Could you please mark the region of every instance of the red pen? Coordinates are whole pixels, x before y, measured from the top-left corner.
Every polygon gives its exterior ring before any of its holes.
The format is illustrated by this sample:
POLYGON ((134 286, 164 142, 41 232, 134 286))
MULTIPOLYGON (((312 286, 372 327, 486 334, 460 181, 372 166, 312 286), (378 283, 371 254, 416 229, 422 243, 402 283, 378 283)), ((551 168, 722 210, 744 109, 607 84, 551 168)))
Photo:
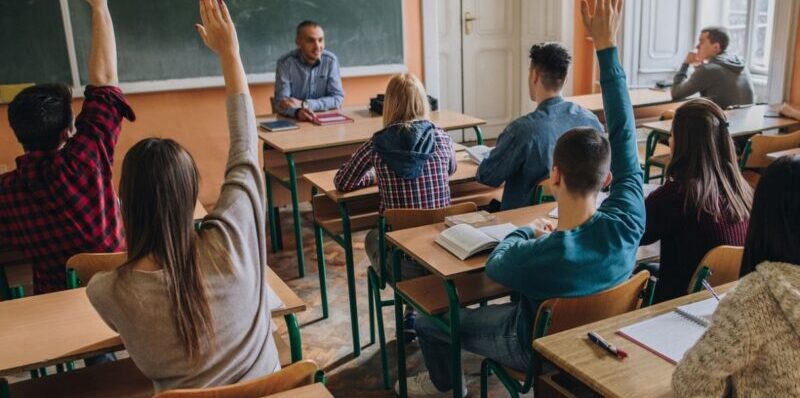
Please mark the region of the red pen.
POLYGON ((605 340, 600 335, 593 331, 587 333, 589 339, 596 344, 605 350, 614 355, 620 359, 624 359, 629 355, 621 349, 617 348, 613 345, 605 340))

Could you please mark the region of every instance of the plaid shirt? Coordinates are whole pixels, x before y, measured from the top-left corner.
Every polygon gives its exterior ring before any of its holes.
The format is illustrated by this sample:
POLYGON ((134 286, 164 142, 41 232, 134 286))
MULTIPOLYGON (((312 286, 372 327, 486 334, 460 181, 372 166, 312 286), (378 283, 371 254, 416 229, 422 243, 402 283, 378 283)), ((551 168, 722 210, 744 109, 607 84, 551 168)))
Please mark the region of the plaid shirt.
POLYGON ((77 133, 59 150, 29 152, 16 159, 17 169, 0 176, 0 241, 24 253, 34 264, 34 292, 38 294, 66 289, 65 263, 70 256, 82 252, 108 252, 124 250, 125 246, 118 204, 112 181, 112 165, 123 116, 131 121, 136 118, 119 88, 87 86, 82 110, 75 120, 77 133))
POLYGON ((379 209, 381 213, 386 209, 401 208, 431 209, 450 206, 450 198, 449 175, 455 172, 456 166, 454 148, 452 140, 443 130, 435 128, 436 140, 434 153, 427 161, 423 168, 421 177, 414 179, 404 179, 397 176, 373 149, 373 143, 371 139, 363 144, 339 170, 335 176, 334 183, 338 190, 346 192, 373 185, 377 179, 380 197, 380 204, 379 209))

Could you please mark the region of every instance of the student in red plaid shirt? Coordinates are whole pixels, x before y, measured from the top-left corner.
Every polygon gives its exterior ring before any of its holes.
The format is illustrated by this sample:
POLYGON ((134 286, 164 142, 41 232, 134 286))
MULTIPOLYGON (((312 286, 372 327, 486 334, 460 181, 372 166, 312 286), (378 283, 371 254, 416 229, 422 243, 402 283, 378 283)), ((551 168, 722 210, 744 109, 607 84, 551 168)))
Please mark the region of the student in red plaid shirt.
POLYGON ((134 114, 117 85, 116 48, 112 20, 105 0, 87 0, 92 10, 93 37, 89 65, 89 84, 86 88, 82 110, 73 123, 71 89, 61 84, 36 85, 20 92, 8 106, 9 124, 26 153, 16 159, 16 170, 0 175, 0 244, 10 246, 24 253, 34 265, 34 294, 66 289, 65 262, 71 255, 82 252, 109 252, 125 250, 118 202, 112 182, 112 165, 123 118, 134 120, 134 114))
MULTIPOLYGON (((456 171, 454 146, 451 138, 430 121, 430 108, 424 86, 414 75, 406 73, 394 76, 388 84, 385 97, 383 119, 384 129, 378 132, 358 149, 336 174, 334 181, 338 190, 348 192, 378 183, 380 199, 379 210, 398 208, 433 209, 450 206, 449 176, 456 171)), ((378 266, 378 229, 373 229, 366 235, 365 249, 373 265, 378 266)), ((427 274, 421 266, 408 259, 404 259, 401 266, 403 280, 427 274)), ((413 339, 414 314, 407 308, 405 326, 407 341, 413 339)), ((387 275, 391 275, 392 267, 387 264, 387 275)))

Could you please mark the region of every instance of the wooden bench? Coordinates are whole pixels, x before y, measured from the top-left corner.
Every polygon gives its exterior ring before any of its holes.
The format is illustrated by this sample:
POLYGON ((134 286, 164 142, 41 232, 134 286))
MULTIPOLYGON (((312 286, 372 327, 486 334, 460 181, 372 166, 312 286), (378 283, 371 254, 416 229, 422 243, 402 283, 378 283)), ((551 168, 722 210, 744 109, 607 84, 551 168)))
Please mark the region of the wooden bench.
MULTIPOLYGON (((446 312, 449 308, 447 293, 441 278, 435 275, 428 275, 422 277, 401 281, 396 284, 396 289, 404 296, 405 300, 414 302, 417 307, 429 314, 436 315, 446 312)), ((460 302, 462 307, 505 296, 509 294, 510 290, 493 281, 485 273, 481 272, 465 275, 454 279, 460 302)))

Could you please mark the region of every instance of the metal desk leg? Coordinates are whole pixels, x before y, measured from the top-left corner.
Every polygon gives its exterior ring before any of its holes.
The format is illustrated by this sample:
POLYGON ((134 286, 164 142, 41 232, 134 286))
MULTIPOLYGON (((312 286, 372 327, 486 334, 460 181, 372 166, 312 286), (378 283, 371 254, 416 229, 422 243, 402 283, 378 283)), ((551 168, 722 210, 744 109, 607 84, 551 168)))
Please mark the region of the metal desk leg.
POLYGON ((267 205, 268 219, 270 231, 271 244, 273 252, 276 252, 282 249, 282 240, 280 236, 281 232, 280 226, 278 218, 279 209, 274 206, 274 199, 273 195, 271 177, 265 174, 265 180, 267 200, 267 205))
POLYGON ((300 215, 296 169, 293 154, 287 152, 286 156, 289 170, 289 180, 291 195, 295 237, 298 265, 298 274, 300 278, 305 277, 304 256, 303 250, 302 229, 300 215))
MULTIPOLYGON (((407 398, 406 362, 405 344, 403 336, 403 301, 396 288, 393 289, 394 295, 396 330, 397 361, 398 367, 397 371, 399 396, 402 398, 407 398)), ((400 252, 396 247, 392 247, 392 261, 395 278, 395 283, 400 280, 400 252)))
POLYGON ((11 299, 11 289, 8 283, 6 272, 4 267, 0 267, 0 299, 7 300, 11 299))
POLYGON ((284 318, 287 326, 290 344, 291 354, 291 359, 292 363, 302 360, 302 345, 299 325, 295 314, 288 314, 284 316, 284 318))
POLYGON ((357 306, 357 301, 354 271, 354 264, 351 233, 351 228, 348 210, 346 203, 339 203, 339 208, 342 221, 344 239, 343 240, 345 252, 348 289, 350 307, 351 325, 354 353, 354 357, 358 357, 361 351, 359 333, 358 313, 357 306))
MULTIPOLYGON (((324 240, 322 227, 316 222, 316 217, 313 217, 314 221, 314 229, 317 258, 318 274, 319 278, 322 312, 322 319, 327 319, 329 316, 329 308, 327 294, 327 282, 326 267, 324 253, 324 240)), ((317 193, 317 187, 312 187, 311 195, 312 199, 317 193)))
POLYGON ((481 128, 478 126, 474 126, 473 128, 476 134, 476 138, 478 145, 483 145, 483 141, 482 132, 481 128))
POLYGON ((450 335, 451 342, 450 347, 451 353, 451 357, 453 396, 456 398, 462 398, 462 375, 461 358, 460 327, 460 304, 454 281, 449 279, 444 281, 448 296, 449 302, 449 313, 450 335))

